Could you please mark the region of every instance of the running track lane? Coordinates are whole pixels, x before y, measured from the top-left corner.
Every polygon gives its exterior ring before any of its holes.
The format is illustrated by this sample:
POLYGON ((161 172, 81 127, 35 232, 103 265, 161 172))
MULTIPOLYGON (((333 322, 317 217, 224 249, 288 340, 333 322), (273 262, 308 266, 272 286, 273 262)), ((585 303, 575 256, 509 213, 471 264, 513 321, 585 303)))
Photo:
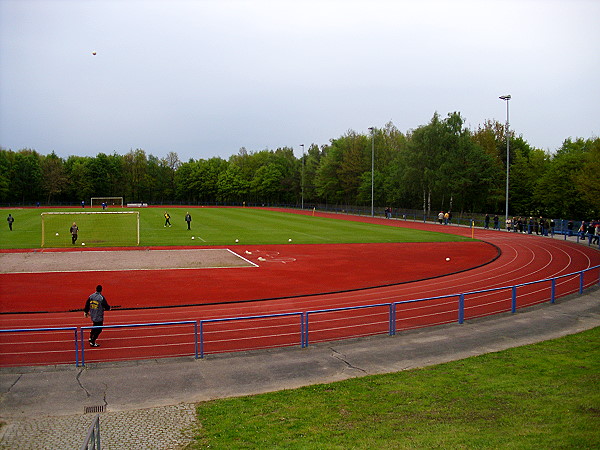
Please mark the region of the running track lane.
MULTIPOLYGON (((214 305, 152 310, 123 311, 115 310, 110 315, 110 324, 136 323, 193 320, 210 318, 269 314, 371 304, 446 295, 523 283, 579 271, 600 264, 600 252, 593 248, 550 238, 493 231, 476 230, 476 238, 486 240, 501 249, 502 255, 490 264, 468 271, 430 280, 394 286, 316 296, 229 305, 214 305)), ((86 349, 86 362, 150 358, 193 354, 190 326, 162 328, 105 330, 100 340, 104 345, 98 349, 86 349)), ((263 319, 257 321, 227 322, 207 327, 207 353, 288 345, 299 345, 299 319, 293 315, 281 318, 263 319)), ((387 311, 383 308, 370 308, 350 312, 314 315, 310 323, 310 342, 360 336, 385 332, 387 328, 387 311)), ((58 334, 48 341, 40 336, 16 338, 24 343, 20 350, 2 355, 2 365, 29 364, 32 359, 41 364, 73 361, 72 339, 58 334)), ((424 303, 404 305, 398 308, 396 322, 399 330, 457 321, 456 300, 446 298, 424 303)), ((89 324, 79 313, 0 316, 1 328, 84 326, 89 324)), ((510 309, 510 290, 467 296, 465 320, 510 309)), ((380 219, 344 217, 333 215, 337 219, 371 220, 388 225, 441 231, 471 236, 471 229, 380 219)), ((523 288, 518 297, 519 305, 529 305, 549 300, 549 283, 523 288)), ((575 276, 560 280, 557 284, 557 295, 577 291, 578 280, 575 276)), ((586 279, 586 286, 597 283, 599 274, 594 271, 586 279)))

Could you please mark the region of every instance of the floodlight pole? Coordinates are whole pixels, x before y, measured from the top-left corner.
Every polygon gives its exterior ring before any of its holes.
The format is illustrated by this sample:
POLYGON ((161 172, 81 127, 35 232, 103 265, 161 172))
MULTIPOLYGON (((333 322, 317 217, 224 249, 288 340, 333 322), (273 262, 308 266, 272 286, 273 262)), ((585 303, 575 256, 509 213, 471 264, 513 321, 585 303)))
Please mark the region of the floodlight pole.
POLYGON ((509 194, 509 181, 510 159, 510 146, 509 123, 509 102, 511 98, 511 94, 498 97, 502 100, 506 102, 506 128, 505 126, 506 144, 507 147, 506 152, 506 182, 505 205, 505 225, 508 221, 509 194))
POLYGON ((371 216, 374 217, 374 127, 369 127, 369 131, 371 132, 372 148, 371 169, 371 216))
POLYGON ((301 180, 301 208, 303 211, 304 207, 304 163, 305 165, 304 158, 305 160, 304 155, 305 155, 304 150, 304 144, 299 144, 302 148, 302 159, 301 180))

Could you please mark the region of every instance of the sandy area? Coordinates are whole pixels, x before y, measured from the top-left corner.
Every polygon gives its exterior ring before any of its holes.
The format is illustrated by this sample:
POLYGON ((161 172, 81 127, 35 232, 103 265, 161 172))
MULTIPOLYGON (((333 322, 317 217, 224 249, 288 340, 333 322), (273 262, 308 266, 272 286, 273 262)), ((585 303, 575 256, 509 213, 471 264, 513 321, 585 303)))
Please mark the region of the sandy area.
POLYGON ((109 271, 180 269, 242 267, 252 267, 253 263, 227 249, 189 249, 187 250, 145 250, 109 251, 92 251, 58 252, 42 251, 19 253, 0 253, 0 273, 27 273, 60 272, 109 271))

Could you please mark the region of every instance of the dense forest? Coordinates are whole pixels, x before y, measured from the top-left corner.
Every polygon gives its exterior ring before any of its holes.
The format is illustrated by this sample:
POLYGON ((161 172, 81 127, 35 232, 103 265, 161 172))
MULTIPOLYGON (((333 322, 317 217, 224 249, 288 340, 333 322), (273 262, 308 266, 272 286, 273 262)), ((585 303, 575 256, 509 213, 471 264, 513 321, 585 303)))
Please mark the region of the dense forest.
MULTIPOLYGON (((421 210, 426 213, 450 210, 460 213, 491 213, 504 214, 506 173, 506 127, 499 122, 489 121, 474 130, 466 129, 464 118, 457 112, 442 118, 436 112, 429 123, 402 134, 391 122, 365 135, 351 131, 323 146, 309 145, 298 159, 291 148, 251 151, 242 148, 227 160, 217 157, 182 162, 174 151, 161 158, 148 154, 142 149, 132 150, 125 155, 100 153, 94 157, 70 156, 65 160, 54 153, 43 155, 31 149, 0 149, 0 205, 54 204, 76 204, 91 197, 122 196, 126 202, 146 202, 150 204, 220 204, 321 205, 371 205, 372 180, 375 206, 421 210)), ((515 135, 512 131, 508 135, 510 146, 510 214, 589 219, 600 217, 600 138, 569 138, 552 154, 530 146, 522 136, 515 135)))

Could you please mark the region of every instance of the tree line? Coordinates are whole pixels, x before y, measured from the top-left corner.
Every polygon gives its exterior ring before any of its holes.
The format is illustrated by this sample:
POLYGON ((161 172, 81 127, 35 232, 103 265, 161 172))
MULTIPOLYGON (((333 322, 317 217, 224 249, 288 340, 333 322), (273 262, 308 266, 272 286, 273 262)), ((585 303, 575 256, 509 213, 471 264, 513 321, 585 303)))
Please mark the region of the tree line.
POLYGON ((227 159, 216 157, 182 162, 174 151, 161 158, 148 154, 142 149, 132 150, 125 155, 100 153, 94 157, 73 156, 63 159, 54 153, 43 155, 32 149, 0 149, 0 203, 6 205, 78 203, 91 197, 123 196, 126 202, 209 204, 222 204, 319 205, 370 205, 372 192, 375 206, 421 210, 427 214, 441 210, 462 213, 483 213, 504 214, 506 173, 506 139, 509 139, 510 189, 509 215, 581 218, 600 217, 600 138, 568 138, 554 154, 534 147, 511 130, 507 136, 505 125, 489 120, 475 130, 468 129, 462 116, 455 111, 444 118, 435 113, 429 123, 402 134, 391 122, 364 135, 351 130, 320 147, 312 143, 298 158, 288 146, 272 150, 250 151, 243 148, 227 159))

